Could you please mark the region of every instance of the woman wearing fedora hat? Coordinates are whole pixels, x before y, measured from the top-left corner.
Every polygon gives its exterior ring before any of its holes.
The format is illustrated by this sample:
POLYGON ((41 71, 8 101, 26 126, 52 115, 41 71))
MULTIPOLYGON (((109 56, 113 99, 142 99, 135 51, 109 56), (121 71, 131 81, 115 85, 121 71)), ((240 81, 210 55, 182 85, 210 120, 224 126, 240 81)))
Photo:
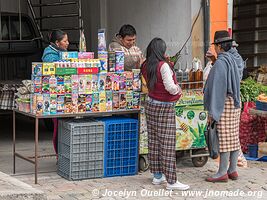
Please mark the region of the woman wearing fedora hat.
POLYGON ((204 88, 204 106, 209 115, 209 123, 216 121, 217 123, 217 129, 219 138, 220 160, 218 173, 205 180, 209 182, 227 182, 229 178, 233 180, 236 180, 238 176, 236 169, 240 147, 239 136, 239 121, 241 108, 240 93, 240 83, 244 66, 243 60, 235 48, 232 47, 232 40, 228 32, 223 30, 223 31, 215 31, 214 42, 215 50, 218 56, 210 72, 204 88), (230 159, 230 165, 228 164, 230 159))

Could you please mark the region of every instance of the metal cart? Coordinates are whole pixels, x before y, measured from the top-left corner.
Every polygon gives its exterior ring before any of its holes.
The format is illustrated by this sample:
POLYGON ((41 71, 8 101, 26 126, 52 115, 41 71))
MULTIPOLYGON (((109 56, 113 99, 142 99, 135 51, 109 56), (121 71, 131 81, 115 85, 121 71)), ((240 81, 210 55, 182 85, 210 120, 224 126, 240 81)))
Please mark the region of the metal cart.
MULTIPOLYGON (((208 151, 206 149, 206 145, 204 133, 206 129, 207 125, 207 114, 204 110, 203 105, 203 94, 202 89, 185 89, 182 96, 175 106, 176 114, 176 142, 177 158, 184 157, 190 157, 194 166, 197 167, 202 167, 207 163, 209 155, 208 151)), ((146 126, 146 122, 144 110, 144 103, 147 96, 143 94, 141 98, 140 130, 139 151, 139 167, 140 171, 145 171, 149 168, 147 156, 148 152, 148 139, 146 126)))

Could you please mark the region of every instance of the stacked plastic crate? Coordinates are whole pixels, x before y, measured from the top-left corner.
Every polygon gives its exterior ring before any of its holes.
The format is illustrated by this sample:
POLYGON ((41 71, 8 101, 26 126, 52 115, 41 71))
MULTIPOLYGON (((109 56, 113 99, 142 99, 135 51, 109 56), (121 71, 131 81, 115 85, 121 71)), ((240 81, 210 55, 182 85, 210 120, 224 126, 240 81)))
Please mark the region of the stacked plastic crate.
POLYGON ((78 180, 103 177, 103 171, 104 149, 104 123, 102 122, 91 119, 80 119, 78 120, 72 119, 70 120, 59 120, 58 147, 58 174, 63 177, 69 180, 78 180))
POLYGON ((138 120, 129 118, 120 118, 110 117, 108 118, 102 118, 98 119, 105 123, 105 139, 104 162, 104 177, 134 175, 137 173, 138 167, 138 139, 139 125, 138 120))

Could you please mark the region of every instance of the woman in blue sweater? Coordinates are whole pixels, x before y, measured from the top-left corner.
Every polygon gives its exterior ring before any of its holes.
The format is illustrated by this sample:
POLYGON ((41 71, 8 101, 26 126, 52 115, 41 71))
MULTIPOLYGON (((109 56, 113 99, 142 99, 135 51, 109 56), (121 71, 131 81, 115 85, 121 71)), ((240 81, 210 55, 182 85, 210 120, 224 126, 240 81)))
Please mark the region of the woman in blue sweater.
POLYGON ((67 51, 69 44, 67 33, 64 32, 60 30, 56 30, 52 32, 49 39, 50 39, 50 45, 47 47, 45 49, 42 57, 42 61, 45 62, 52 62, 59 61, 60 59, 60 52, 63 51, 67 51))
MULTIPOLYGON (((63 51, 67 51, 69 44, 67 33, 66 33, 61 30, 54 30, 50 35, 50 44, 49 46, 45 48, 42 58, 42 61, 45 62, 55 62, 60 60, 60 52, 63 51)), ((53 142, 54 148, 56 153, 58 153, 57 146, 58 137, 57 136, 58 123, 57 119, 53 119, 54 129, 53 138, 53 142)), ((46 120, 45 124, 49 124, 51 123, 51 119, 44 119, 46 120)))

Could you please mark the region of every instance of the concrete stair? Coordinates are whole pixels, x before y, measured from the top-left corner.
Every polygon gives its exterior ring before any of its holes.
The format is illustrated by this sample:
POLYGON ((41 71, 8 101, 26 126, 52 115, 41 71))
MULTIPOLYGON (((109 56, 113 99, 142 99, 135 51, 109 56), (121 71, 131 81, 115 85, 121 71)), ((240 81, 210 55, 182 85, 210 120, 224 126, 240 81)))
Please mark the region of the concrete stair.
POLYGON ((42 191, 38 190, 27 184, 22 182, 15 178, 1 172, 0 173, 0 200, 46 200, 47 198, 46 194, 42 191))

